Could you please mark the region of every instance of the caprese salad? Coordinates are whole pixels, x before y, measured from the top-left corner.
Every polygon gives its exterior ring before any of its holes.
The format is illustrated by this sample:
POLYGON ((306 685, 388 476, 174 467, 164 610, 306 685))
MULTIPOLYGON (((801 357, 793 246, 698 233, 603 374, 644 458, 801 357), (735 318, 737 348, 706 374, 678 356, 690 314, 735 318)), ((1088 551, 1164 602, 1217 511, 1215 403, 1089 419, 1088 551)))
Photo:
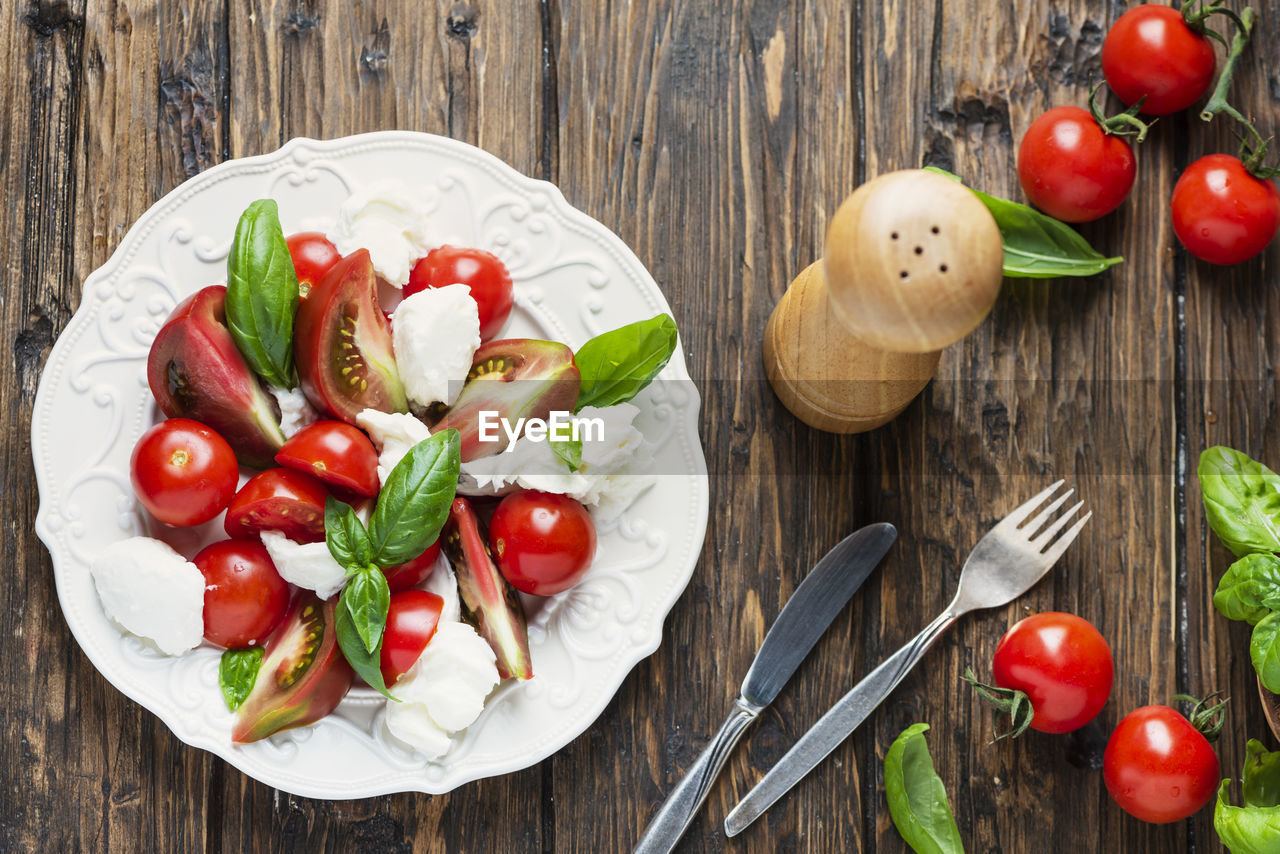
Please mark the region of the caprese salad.
POLYGON ((512 278, 500 259, 483 250, 434 244, 426 213, 404 187, 380 186, 354 194, 343 204, 330 231, 284 235, 274 200, 255 200, 240 217, 228 257, 226 284, 204 287, 179 304, 160 329, 149 351, 146 377, 164 419, 145 432, 131 453, 130 474, 140 505, 162 526, 215 525, 220 516, 226 537, 186 556, 159 538, 137 536, 107 546, 90 567, 106 616, 165 655, 181 655, 205 643, 223 648, 218 677, 226 705, 234 712, 233 740, 246 743, 320 720, 361 680, 387 697, 384 722, 391 734, 430 760, 447 754, 453 735, 474 722, 492 689, 503 679, 528 680, 534 674, 521 595, 550 596, 571 588, 592 568, 599 525, 617 518, 652 481, 652 464, 630 400, 662 370, 676 347, 676 324, 665 314, 597 336, 575 351, 559 341, 499 338, 515 303, 512 278))

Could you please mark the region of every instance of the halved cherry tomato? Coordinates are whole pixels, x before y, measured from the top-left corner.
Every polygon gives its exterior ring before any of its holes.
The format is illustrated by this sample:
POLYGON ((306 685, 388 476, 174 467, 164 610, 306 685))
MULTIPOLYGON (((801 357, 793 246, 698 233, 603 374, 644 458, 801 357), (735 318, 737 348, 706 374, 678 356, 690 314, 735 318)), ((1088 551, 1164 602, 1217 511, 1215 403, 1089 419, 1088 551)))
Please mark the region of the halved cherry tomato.
POLYGON ((307 473, 328 484, 368 497, 376 496, 379 490, 378 454, 370 439, 363 431, 342 421, 324 420, 309 425, 290 437, 275 458, 276 462, 283 466, 307 473))
POLYGON ((1151 115, 1163 116, 1185 109, 1206 93, 1213 81, 1215 68, 1214 49, 1208 37, 1191 29, 1176 6, 1145 3, 1126 12, 1110 27, 1102 48, 1102 68, 1108 85, 1125 104, 1132 105, 1145 96, 1141 112, 1151 115))
POLYGON ((1238 158, 1225 154, 1211 154, 1197 160, 1186 169, 1175 185, 1171 201, 1174 231, 1187 250, 1202 260, 1221 265, 1241 263, 1261 253, 1273 239, 1280 224, 1280 194, 1272 181, 1259 179, 1250 174, 1238 158))
POLYGON ((1042 732, 1063 733, 1079 729, 1097 716, 1109 698, 1114 672, 1113 658, 1108 643, 1091 623, 1070 613, 1046 612, 1030 616, 1016 623, 997 644, 993 659, 993 678, 998 687, 1022 691, 1028 696, 1034 713, 1030 727, 1042 732))
POLYGON ((418 590, 406 590, 391 594, 381 652, 380 665, 385 684, 390 686, 414 665, 435 633, 443 605, 443 599, 434 593, 418 590))
POLYGON ((446 245, 435 249, 417 262, 403 291, 406 297, 430 287, 441 287, 460 283, 468 286, 479 308, 481 341, 488 341, 498 335, 508 318, 513 306, 513 282, 507 269, 500 259, 491 253, 479 249, 455 247, 446 245))
POLYGON ((403 564, 383 570, 390 589, 393 593, 413 588, 425 581, 431 573, 439 556, 440 550, 440 544, 438 539, 430 545, 417 557, 403 564))
POLYGON ((307 474, 288 468, 275 468, 261 472, 249 480, 234 497, 227 511, 224 527, 230 537, 240 539, 257 539, 262 530, 277 530, 298 543, 320 542, 325 539, 324 517, 325 503, 329 493, 321 482, 307 474))
POLYGON ((300 297, 304 299, 308 296, 311 286, 323 276, 341 257, 336 248, 324 235, 318 232, 301 232, 289 236, 286 241, 294 268, 300 285, 300 297))
POLYGON ((277 572, 266 549, 261 543, 242 540, 229 540, 211 544, 196 555, 192 561, 204 576, 206 582, 203 613, 205 640, 227 648, 239 648, 262 643, 285 615, 290 601, 290 586, 277 572))
POLYGON ((235 493, 239 470, 234 452, 226 441, 212 429, 196 421, 183 418, 172 418, 156 425, 146 431, 135 446, 130 459, 131 483, 141 503, 158 521, 175 526, 190 526, 209 521, 225 509, 235 493))
POLYGON ((549 596, 572 587, 589 569, 595 554, 597 539, 593 521, 581 503, 564 495, 534 491, 509 494, 496 508, 490 524, 489 541, 495 562, 504 577, 517 589, 534 595, 549 596))
POLYGON ((1048 111, 1034 121, 1020 143, 1017 158, 1017 168, 1021 184, 1031 203, 1049 215, 1065 222, 1079 223, 1097 219, 1118 207, 1129 194, 1136 176, 1135 159, 1130 145, 1120 136, 1106 133, 1089 112, 1078 107, 1058 107, 1048 111))
POLYGON ((1110 736, 1104 755, 1104 781, 1111 796, 1125 811, 1145 822, 1168 823, 1186 818, 1201 810, 1212 798, 1221 778, 1219 761, 1208 740, 1180 713, 1171 707, 1154 705, 1138 708, 1124 717, 1110 736))

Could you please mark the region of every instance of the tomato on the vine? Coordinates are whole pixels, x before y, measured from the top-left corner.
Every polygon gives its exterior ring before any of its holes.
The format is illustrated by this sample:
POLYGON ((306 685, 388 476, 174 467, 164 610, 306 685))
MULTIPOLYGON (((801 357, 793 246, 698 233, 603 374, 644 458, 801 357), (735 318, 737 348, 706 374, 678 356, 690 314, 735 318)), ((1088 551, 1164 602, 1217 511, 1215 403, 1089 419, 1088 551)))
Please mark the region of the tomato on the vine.
POLYGON ((365 497, 377 496, 379 490, 378 453, 368 436, 361 430, 343 421, 323 420, 308 425, 288 439, 275 457, 276 462, 283 466, 307 473, 326 483, 365 497))
POLYGON ((1136 174, 1135 158, 1130 144, 1119 135, 1107 132, 1089 112, 1081 108, 1068 106, 1051 109, 1035 120, 1022 138, 1017 155, 1017 170, 1023 190, 1033 204, 1048 215, 1065 222, 1079 223, 1094 220, 1116 209, 1130 193, 1136 174))
POLYGON ((310 292, 310 286, 320 279, 341 257, 336 248, 321 232, 300 232, 285 238, 300 287, 302 299, 310 292))
POLYGON ((225 509, 235 493, 239 470, 235 455, 229 444, 214 430, 194 420, 183 418, 172 418, 155 425, 143 434, 133 450, 130 462, 131 482, 140 502, 158 521, 175 526, 190 526, 209 521, 225 509))
POLYGON ((1108 85, 1122 101, 1131 106, 1144 98, 1141 108, 1143 113, 1159 116, 1171 114, 1187 108, 1207 92, 1213 81, 1215 69, 1215 58, 1212 44, 1207 36, 1191 29, 1178 7, 1145 3, 1127 11, 1110 28, 1102 48, 1102 69, 1108 85))
POLYGON ((572 587, 588 570, 594 557, 597 539, 593 521, 581 503, 567 496, 535 491, 507 495, 494 511, 489 530, 489 542, 496 565, 506 580, 519 590, 534 595, 549 596, 572 587))
POLYGON ((204 637, 211 642, 227 648, 239 648, 263 642, 284 616, 288 608, 290 597, 290 586, 278 573, 265 547, 260 542, 228 540, 211 544, 196 555, 192 561, 204 576, 206 584, 204 598, 204 637))
POLYGON ((1072 613, 1044 612, 1027 617, 1014 625, 997 644, 993 658, 993 679, 998 687, 1025 692, 1034 712, 1030 727, 1046 733, 1064 733, 1078 729, 1096 717, 1108 700, 1113 683, 1114 663, 1109 645, 1092 624, 1072 613))
POLYGON ((1222 265, 1241 263, 1261 253, 1273 239, 1280 224, 1280 194, 1272 181, 1255 178, 1238 158, 1225 154, 1211 154, 1197 160, 1184 171, 1174 188, 1171 203, 1174 232, 1187 250, 1200 259, 1222 265))
POLYGON ((443 599, 437 594, 420 590, 407 590, 391 594, 380 656, 380 667, 386 685, 390 686, 414 665, 435 633, 444 604, 443 599))
POLYGON ((289 468, 275 468, 261 472, 249 480, 236 494, 227 510, 224 526, 229 537, 243 539, 257 539, 262 530, 277 530, 299 543, 319 542, 325 539, 324 514, 328 492, 322 483, 309 475, 289 468))
POLYGON ((1212 799, 1221 778, 1219 761, 1205 735, 1182 714, 1168 706, 1153 705, 1139 708, 1124 717, 1112 733, 1104 754, 1104 780, 1111 797, 1127 812, 1145 822, 1166 823, 1180 820, 1196 813, 1212 799))
POLYGON ((403 291, 406 297, 430 287, 441 287, 459 283, 469 286, 471 295, 478 304, 481 340, 487 341, 495 337, 506 322, 513 306, 513 283, 507 268, 498 257, 484 250, 445 245, 432 250, 428 255, 417 262, 403 291))

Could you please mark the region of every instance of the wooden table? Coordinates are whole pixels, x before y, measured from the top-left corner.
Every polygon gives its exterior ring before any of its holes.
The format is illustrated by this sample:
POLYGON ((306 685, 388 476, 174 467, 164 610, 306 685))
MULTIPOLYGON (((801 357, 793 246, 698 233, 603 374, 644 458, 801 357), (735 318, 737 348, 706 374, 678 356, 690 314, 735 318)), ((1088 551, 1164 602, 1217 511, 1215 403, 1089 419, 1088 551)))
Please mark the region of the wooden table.
MULTIPOLYGON (((764 631, 805 572, 844 532, 877 519, 898 525, 902 540, 735 755, 682 851, 903 851, 883 800, 881 760, 891 740, 912 721, 931 723, 930 744, 969 851, 1219 851, 1208 809, 1192 821, 1156 828, 1129 818, 1110 802, 1097 769, 1106 732, 1129 709, 1184 691, 1233 694, 1221 748, 1225 775, 1238 775, 1246 738, 1265 735, 1242 627, 1215 614, 1209 596, 1229 557, 1205 530, 1193 468, 1205 444, 1227 443, 1280 464, 1275 407, 1280 247, 1237 269, 1215 269, 1187 257, 1170 231, 1167 202, 1178 172, 1201 153, 1235 148, 1225 126, 1183 116, 1162 120, 1139 155, 1138 190, 1121 211, 1083 232, 1127 264, 1090 281, 1009 281, 989 321, 944 354, 937 380, 899 420, 867 436, 839 437, 809 431, 780 406, 764 380, 759 348, 766 319, 791 277, 819 253, 826 219, 844 195, 868 176, 928 162, 956 170, 975 186, 1017 199, 1013 147, 1030 121, 1049 105, 1085 103, 1105 29, 1124 4, 1077 0, 990 2, 555 0, 459 3, 14 0, 0 11, 2 234, 4 446, 5 584, 0 586, 2 714, 0 850, 623 852, 720 721, 764 631), (670 300, 704 404, 701 422, 713 507, 700 566, 668 620, 662 649, 637 667, 590 730, 544 764, 435 798, 409 794, 332 804, 283 795, 182 742, 101 678, 73 642, 57 605, 48 555, 32 533, 37 501, 27 436, 34 393, 46 353, 78 304, 82 279, 109 257, 132 220, 181 180, 225 159, 270 151, 293 136, 332 137, 386 127, 433 131, 480 145, 527 173, 557 182, 571 202, 616 230, 648 266, 670 300), (1096 516, 1053 575, 1012 607, 966 618, 852 739, 742 838, 725 840, 720 823, 732 804, 841 693, 946 605, 969 547, 1006 510, 1056 477, 1069 477, 1096 516), (992 746, 992 717, 958 679, 965 665, 986 670, 995 641, 1018 616, 1051 608, 1077 612, 1099 626, 1116 653, 1116 688, 1096 727, 1074 737, 1037 735, 992 746)), ((1276 131, 1280 1, 1263 0, 1255 44, 1238 77, 1235 103, 1276 131)))

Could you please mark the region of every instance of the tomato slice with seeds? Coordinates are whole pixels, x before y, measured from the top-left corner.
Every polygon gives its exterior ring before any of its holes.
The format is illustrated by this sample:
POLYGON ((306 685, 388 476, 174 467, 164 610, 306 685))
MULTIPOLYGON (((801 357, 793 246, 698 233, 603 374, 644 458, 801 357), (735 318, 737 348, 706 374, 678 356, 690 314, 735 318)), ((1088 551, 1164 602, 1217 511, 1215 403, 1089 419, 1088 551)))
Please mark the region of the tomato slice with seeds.
POLYGON ((324 514, 328 490, 316 478, 290 468, 275 468, 261 472, 249 480, 232 499, 223 525, 229 536, 236 539, 257 539, 263 530, 277 530, 298 543, 320 542, 325 539, 324 514))
POLYGON ((327 420, 310 424, 290 438, 275 457, 276 462, 283 466, 312 475, 326 484, 367 497, 377 496, 380 486, 377 472, 378 454, 369 437, 356 427, 341 421, 327 420))

